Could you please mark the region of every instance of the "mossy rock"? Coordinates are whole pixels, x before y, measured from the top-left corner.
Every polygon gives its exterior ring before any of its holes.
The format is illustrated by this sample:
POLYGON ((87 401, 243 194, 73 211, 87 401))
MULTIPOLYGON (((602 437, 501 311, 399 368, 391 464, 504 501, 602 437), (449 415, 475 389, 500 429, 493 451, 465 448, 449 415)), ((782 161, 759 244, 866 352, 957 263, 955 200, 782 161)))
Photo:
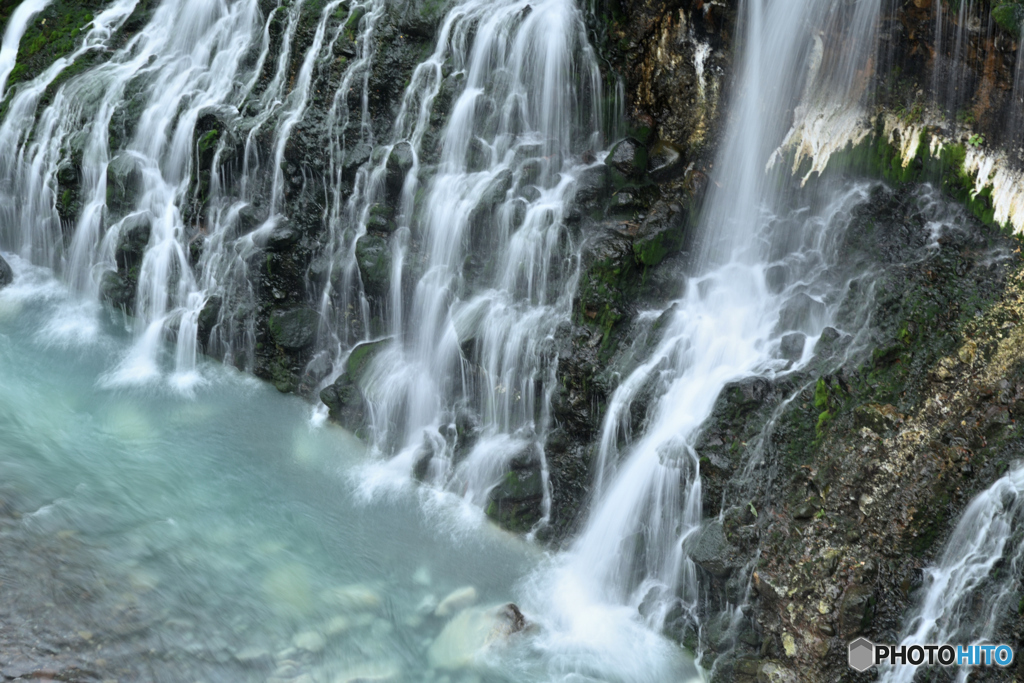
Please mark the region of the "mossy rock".
POLYGON ((375 234, 366 234, 359 238, 356 244, 355 254, 363 285, 368 295, 384 299, 389 293, 391 270, 391 252, 386 238, 375 234))
POLYGON ((312 345, 315 340, 320 318, 319 314, 315 310, 304 307, 287 310, 278 310, 273 312, 268 321, 268 328, 275 343, 285 349, 292 350, 299 350, 307 348, 312 345))
POLYGON ((349 355, 346 366, 347 373, 351 380, 357 384, 361 383, 367 369, 372 360, 391 343, 391 338, 374 341, 360 343, 353 348, 349 355))

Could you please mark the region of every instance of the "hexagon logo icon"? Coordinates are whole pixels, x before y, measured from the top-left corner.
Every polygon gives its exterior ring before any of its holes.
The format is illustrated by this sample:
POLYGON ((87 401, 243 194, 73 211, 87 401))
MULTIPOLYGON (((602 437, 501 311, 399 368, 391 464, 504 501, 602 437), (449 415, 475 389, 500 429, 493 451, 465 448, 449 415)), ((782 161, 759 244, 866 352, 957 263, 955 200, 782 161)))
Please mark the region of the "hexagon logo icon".
POLYGON ((859 672, 863 672, 874 666, 874 646, 872 642, 863 637, 855 640, 849 643, 848 656, 848 662, 850 667, 859 672))

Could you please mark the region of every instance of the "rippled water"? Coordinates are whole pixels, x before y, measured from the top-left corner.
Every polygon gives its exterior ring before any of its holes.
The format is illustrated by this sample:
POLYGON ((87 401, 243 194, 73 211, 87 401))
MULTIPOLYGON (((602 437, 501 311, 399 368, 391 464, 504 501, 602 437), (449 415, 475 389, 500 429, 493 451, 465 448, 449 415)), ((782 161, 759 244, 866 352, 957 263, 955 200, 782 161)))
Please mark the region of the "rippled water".
POLYGON ((6 675, 74 668, 124 680, 206 680, 383 681, 664 680, 659 676, 696 673, 682 652, 638 624, 613 670, 589 649, 604 643, 557 634, 557 624, 544 624, 530 612, 531 577, 547 560, 537 547, 492 527, 478 510, 451 493, 410 487, 371 499, 359 495, 370 469, 361 445, 341 429, 311 423, 309 404, 212 362, 200 368, 206 381, 186 396, 166 383, 136 389, 105 388, 104 376, 130 349, 128 334, 105 310, 73 300, 49 273, 9 256, 17 274, 15 283, 0 291, 0 575, 0 615, 0 668, 6 675), (530 627, 509 637, 491 606, 520 601, 530 627), (459 589, 454 607, 437 616, 437 603, 459 589))

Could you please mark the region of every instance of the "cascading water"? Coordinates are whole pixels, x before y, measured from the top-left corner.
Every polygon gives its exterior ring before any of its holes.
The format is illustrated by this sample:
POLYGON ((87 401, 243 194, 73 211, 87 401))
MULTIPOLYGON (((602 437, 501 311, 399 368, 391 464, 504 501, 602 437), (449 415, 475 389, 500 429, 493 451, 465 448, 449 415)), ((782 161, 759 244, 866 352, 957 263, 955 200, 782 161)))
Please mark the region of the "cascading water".
MULTIPOLYGON (((1018 466, 999 479, 970 503, 954 530, 935 566, 925 569, 925 580, 916 604, 908 614, 900 641, 902 645, 921 644, 945 644, 962 645, 991 643, 998 627, 1009 611, 1016 608, 1018 601, 1010 599, 1019 592, 1019 580, 1024 567, 1024 469, 1018 466)), ((919 666, 881 666, 881 680, 887 683, 908 683, 913 680, 919 666)), ((955 681, 967 681, 972 669, 968 665, 957 669, 955 681)))
POLYGON ((790 212, 780 170, 764 170, 792 122, 792 111, 801 94, 827 92, 832 100, 857 108, 864 90, 857 73, 869 69, 878 2, 858 2, 853 9, 829 2, 754 2, 747 3, 742 36, 744 53, 733 114, 701 221, 697 259, 658 348, 613 394, 602 429, 594 507, 580 537, 550 575, 538 580, 538 593, 554 604, 553 621, 571 633, 588 633, 594 621, 605 621, 618 604, 641 610, 652 627, 661 627, 668 613, 681 607, 696 623, 699 594, 697 571, 686 551, 700 529, 702 510, 699 454, 694 448, 701 428, 725 384, 750 376, 774 376, 808 361, 819 334, 831 321, 843 295, 845 280, 829 271, 838 262, 837 246, 851 207, 867 199, 863 187, 827 195, 824 210, 790 212), (820 26, 844 24, 870 29, 849 34, 845 52, 816 53, 811 49, 820 26), (645 432, 624 448, 631 404, 652 388, 658 398, 648 410, 645 432), (789 333, 807 338, 794 367, 779 355, 782 338, 789 333))
POLYGON ((371 402, 376 444, 383 450, 398 449, 393 466, 407 474, 417 461, 437 484, 451 484, 479 505, 510 459, 524 457, 543 470, 542 448, 554 368, 551 339, 557 326, 569 318, 575 285, 575 254, 565 227, 565 212, 574 191, 575 173, 586 166, 581 154, 600 150, 600 75, 578 10, 567 0, 540 2, 463 2, 450 11, 440 30, 435 53, 415 70, 395 123, 393 137, 376 165, 363 170, 350 204, 350 213, 365 225, 372 207, 390 191, 397 208, 397 230, 392 241, 391 289, 387 294, 389 347, 376 358, 362 387, 371 402), (432 105, 442 84, 442 67, 447 61, 463 82, 438 145, 440 150, 433 176, 425 179, 423 158, 431 154, 424 142, 432 105), (479 436, 456 472, 452 469, 460 416, 469 408, 479 409, 479 436), (420 243, 421 261, 408 262, 407 244, 412 238, 420 243), (471 244, 478 260, 468 260, 471 244))

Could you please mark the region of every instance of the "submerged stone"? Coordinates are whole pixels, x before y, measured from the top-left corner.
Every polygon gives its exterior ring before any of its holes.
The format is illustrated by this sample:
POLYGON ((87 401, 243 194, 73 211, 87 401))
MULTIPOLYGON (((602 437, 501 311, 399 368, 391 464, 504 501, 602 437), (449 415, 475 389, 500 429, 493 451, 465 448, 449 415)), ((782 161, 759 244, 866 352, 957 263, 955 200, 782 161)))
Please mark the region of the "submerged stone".
POLYGON ((456 613, 474 604, 478 598, 478 594, 474 586, 466 586, 455 590, 442 599, 434 611, 434 616, 446 617, 456 613))
POLYGON ((509 637, 527 627, 526 620, 517 606, 512 603, 488 608, 465 609, 450 621, 430 646, 428 653, 428 659, 432 667, 440 669, 455 670, 473 666, 488 649, 504 645, 509 637))

